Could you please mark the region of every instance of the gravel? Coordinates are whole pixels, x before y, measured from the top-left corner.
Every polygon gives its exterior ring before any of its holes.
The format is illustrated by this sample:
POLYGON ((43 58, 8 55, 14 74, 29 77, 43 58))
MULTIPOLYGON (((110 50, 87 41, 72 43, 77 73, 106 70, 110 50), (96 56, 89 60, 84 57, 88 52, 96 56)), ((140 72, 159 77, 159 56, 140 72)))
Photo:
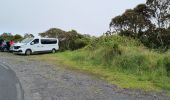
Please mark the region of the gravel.
POLYGON ((34 57, 35 56, 28 56, 16 55, 9 53, 4 53, 0 52, 0 61, 9 65, 11 69, 15 72, 22 85, 22 87, 24 91, 24 96, 25 100, 170 100, 170 97, 163 96, 159 93, 154 92, 146 93, 139 90, 121 89, 114 85, 108 84, 108 83, 93 76, 83 73, 78 72, 71 70, 66 69, 61 66, 54 65, 50 63, 38 60, 36 60, 30 59, 34 57))

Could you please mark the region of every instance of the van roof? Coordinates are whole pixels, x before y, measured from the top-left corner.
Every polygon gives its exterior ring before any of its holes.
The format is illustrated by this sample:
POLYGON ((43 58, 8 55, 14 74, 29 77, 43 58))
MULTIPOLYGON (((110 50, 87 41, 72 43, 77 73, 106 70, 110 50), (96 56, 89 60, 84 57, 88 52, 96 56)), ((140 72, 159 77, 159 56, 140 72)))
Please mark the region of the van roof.
POLYGON ((35 38, 44 39, 59 39, 57 38, 46 38, 38 37, 34 37, 35 40, 35 38))

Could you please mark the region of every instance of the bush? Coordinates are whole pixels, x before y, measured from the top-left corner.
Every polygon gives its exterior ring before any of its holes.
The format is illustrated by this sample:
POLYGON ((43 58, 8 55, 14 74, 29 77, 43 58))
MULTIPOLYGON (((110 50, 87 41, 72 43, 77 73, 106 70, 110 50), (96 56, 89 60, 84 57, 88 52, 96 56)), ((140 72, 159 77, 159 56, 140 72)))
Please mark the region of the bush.
POLYGON ((167 77, 168 75, 170 78, 170 58, 169 57, 165 57, 164 60, 164 65, 166 69, 167 73, 167 77))
POLYGON ((145 74, 147 74, 148 78, 146 79, 152 80, 156 78, 161 76, 165 76, 169 75, 170 69, 170 59, 168 58, 170 55, 168 54, 162 54, 158 52, 151 50, 149 50, 142 45, 142 43, 137 40, 126 37, 116 36, 105 37, 103 36, 99 38, 97 38, 90 43, 87 47, 77 52, 89 52, 83 54, 87 54, 81 57, 86 57, 86 60, 84 61, 91 62, 96 66, 96 65, 100 65, 105 66, 105 68, 117 69, 119 71, 124 72, 128 74, 132 74, 141 76, 145 74), (168 57, 165 56, 169 55, 168 56, 168 57))
POLYGON ((39 33, 39 35, 43 37, 56 38, 56 37, 59 38, 60 42, 59 44, 60 48, 60 51, 71 50, 76 50, 84 47, 89 44, 90 40, 91 42, 91 37, 88 35, 82 35, 77 32, 78 31, 72 30, 67 32, 60 29, 54 28, 52 28, 47 31, 43 33, 39 33))
POLYGON ((104 74, 104 79, 111 81, 117 82, 117 85, 123 84, 123 88, 125 86, 129 87, 156 88, 154 87, 161 88, 170 89, 170 61, 169 56, 170 58, 170 53, 168 52, 158 52, 154 50, 150 50, 145 47, 137 40, 126 37, 116 36, 117 35, 108 37, 103 36, 95 39, 87 46, 85 48, 73 51, 64 52, 60 55, 68 61, 74 63, 77 67, 81 69, 92 70, 92 72, 102 75, 104 74), (67 54, 67 56, 63 56, 63 54, 67 54), (102 70, 99 72, 97 71, 102 70), (141 85, 138 84, 143 84, 141 85))

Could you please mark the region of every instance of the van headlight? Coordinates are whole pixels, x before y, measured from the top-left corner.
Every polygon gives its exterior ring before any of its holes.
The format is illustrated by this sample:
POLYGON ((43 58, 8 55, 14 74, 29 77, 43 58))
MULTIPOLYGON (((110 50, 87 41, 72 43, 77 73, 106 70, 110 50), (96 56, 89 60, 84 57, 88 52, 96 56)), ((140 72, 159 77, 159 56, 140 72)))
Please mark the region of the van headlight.
POLYGON ((15 46, 12 48, 17 49, 21 48, 21 46, 15 46))

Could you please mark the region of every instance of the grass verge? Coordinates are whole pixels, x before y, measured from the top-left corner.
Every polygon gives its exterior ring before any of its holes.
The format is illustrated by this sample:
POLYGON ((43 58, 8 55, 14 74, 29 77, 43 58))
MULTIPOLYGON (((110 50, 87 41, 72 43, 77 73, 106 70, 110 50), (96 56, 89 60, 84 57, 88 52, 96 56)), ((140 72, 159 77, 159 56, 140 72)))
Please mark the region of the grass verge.
POLYGON ((53 61, 51 62, 55 63, 59 63, 65 65, 67 68, 77 70, 96 75, 96 76, 120 87, 120 88, 141 89, 145 91, 155 91, 166 90, 168 93, 170 90, 170 52, 161 53, 145 48, 141 43, 136 40, 131 39, 124 37, 115 36, 111 37, 102 37, 93 41, 92 43, 85 48, 75 51, 68 51, 60 53, 45 55, 46 56, 41 56, 41 59, 53 61))

